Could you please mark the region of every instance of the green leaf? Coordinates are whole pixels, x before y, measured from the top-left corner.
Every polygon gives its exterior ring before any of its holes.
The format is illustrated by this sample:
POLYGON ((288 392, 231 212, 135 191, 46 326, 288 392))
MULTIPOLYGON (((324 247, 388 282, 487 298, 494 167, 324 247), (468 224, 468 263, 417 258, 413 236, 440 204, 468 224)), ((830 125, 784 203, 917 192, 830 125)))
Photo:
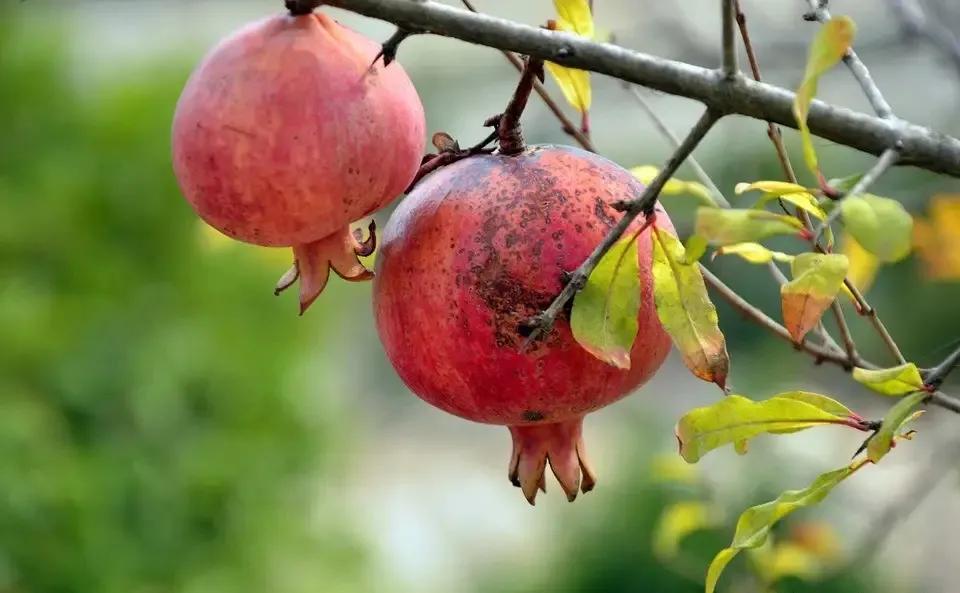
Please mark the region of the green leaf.
POLYGON ((930 395, 923 391, 918 391, 898 400, 887 413, 883 419, 881 427, 870 440, 867 447, 867 456, 869 460, 875 463, 881 459, 889 452, 893 445, 895 436, 899 433, 901 426, 915 418, 914 410, 930 395))
POLYGON ((779 199, 792 204, 797 207, 807 212, 821 221, 826 219, 827 215, 815 197, 811 193, 805 192, 788 193, 776 195, 774 194, 765 194, 753 207, 760 210, 773 200, 779 199))
POLYGON ((714 253, 714 255, 736 255, 751 263, 758 264, 765 264, 774 260, 782 262, 791 262, 794 256, 779 252, 770 250, 758 243, 750 242, 746 242, 720 247, 714 253))
POLYGON ((654 555, 661 560, 672 560, 677 556, 680 544, 687 536, 694 532, 714 527, 717 523, 715 515, 704 503, 697 501, 681 501, 667 506, 663 511, 654 532, 653 543, 652 547, 654 555))
POLYGON ((912 363, 907 363, 899 366, 885 369, 872 370, 856 367, 852 374, 854 379, 871 389, 881 394, 893 396, 900 396, 923 389, 924 382, 918 368, 912 363))
POLYGON ((820 28, 810 48, 804 78, 796 94, 793 110, 801 135, 804 156, 808 169, 816 175, 819 175, 819 168, 816 154, 807 122, 810 104, 816 94, 819 77, 838 63, 850 48, 856 33, 856 25, 848 16, 836 16, 820 28))
POLYGON ((685 364, 695 376, 724 388, 728 372, 729 362, 724 336, 719 328, 717 312, 707 293, 699 265, 695 263, 685 263, 685 251, 679 239, 655 226, 652 234, 653 248, 653 259, 654 297, 658 317, 680 352, 685 364))
MULTIPOLYGON (((718 207, 711 193, 707 187, 699 182, 685 181, 674 178, 670 178, 665 184, 660 192, 660 196, 667 196, 690 195, 696 197, 704 206, 711 207, 718 207)), ((630 172, 640 181, 645 185, 650 185, 659 173, 659 168, 649 165, 631 167, 630 172)))
POLYGON ((863 174, 861 173, 856 174, 841 178, 832 178, 827 181, 827 185, 831 188, 843 194, 847 193, 854 188, 863 176, 863 174))
POLYGON ((722 550, 715 556, 708 569, 705 587, 706 593, 713 593, 720 575, 727 565, 740 550, 760 547, 765 542, 772 527, 784 517, 799 509, 815 505, 824 499, 834 487, 862 467, 864 462, 862 460, 843 468, 822 474, 816 478, 810 486, 801 490, 786 491, 773 501, 749 508, 739 518, 731 546, 722 550))
POLYGON ((750 209, 725 209, 700 207, 697 211, 695 226, 695 233, 707 239, 710 244, 718 246, 754 241, 777 234, 797 234, 804 225, 794 217, 775 214, 767 211, 750 209))
POLYGON ((709 406, 694 409, 682 416, 675 429, 680 446, 680 455, 688 462, 695 463, 708 452, 724 445, 753 438, 763 433, 791 432, 825 424, 845 424, 850 420, 847 416, 835 414, 795 397, 773 397, 759 402, 737 395, 730 395, 709 406))
POLYGON ((600 360, 622 369, 630 369, 630 352, 638 331, 637 314, 639 310, 641 289, 639 276, 637 238, 633 236, 620 240, 605 254, 589 277, 582 290, 575 295, 571 316, 571 327, 574 337, 580 345, 600 360))
POLYGON ((913 232, 913 219, 900 203, 894 200, 869 194, 861 194, 843 199, 840 204, 844 227, 863 248, 877 256, 881 262, 896 262, 907 256, 911 251, 913 232))
POLYGON ((808 192, 807 188, 801 185, 793 183, 778 181, 758 181, 750 183, 738 183, 735 187, 735 193, 738 195, 751 191, 759 191, 774 197, 786 194, 808 192))
POLYGON ((843 418, 850 417, 860 417, 843 404, 827 396, 811 392, 801 391, 792 391, 777 394, 775 397, 791 399, 803 402, 818 408, 823 411, 843 418))
POLYGON ((708 244, 707 240, 702 236, 695 234, 691 234, 688 238, 684 250, 684 258, 681 263, 688 264, 693 264, 700 260, 707 250, 708 244))
POLYGON ((793 280, 781 286, 781 298, 784 323, 794 341, 800 343, 808 332, 817 325, 822 315, 831 304, 839 292, 846 274, 848 263, 846 256, 837 254, 804 253, 795 257, 791 265, 793 280))

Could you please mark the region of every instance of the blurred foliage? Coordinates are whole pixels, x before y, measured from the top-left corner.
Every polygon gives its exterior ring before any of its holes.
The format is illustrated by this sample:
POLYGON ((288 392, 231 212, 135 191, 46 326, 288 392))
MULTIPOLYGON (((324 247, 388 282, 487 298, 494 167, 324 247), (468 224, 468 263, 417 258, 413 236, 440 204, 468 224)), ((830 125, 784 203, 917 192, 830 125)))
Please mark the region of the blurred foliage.
POLYGON ((124 78, 124 85, 83 95, 72 84, 64 49, 56 46, 57 31, 23 28, 0 7, 0 81, 0 112, 4 113, 0 164, 0 401, 0 591, 130 593, 134 591, 278 592, 354 590, 362 575, 364 554, 329 513, 315 513, 322 479, 337 470, 340 433, 324 410, 322 382, 299 381, 324 310, 311 311, 310 320, 297 320, 291 300, 272 299, 271 282, 284 266, 267 266, 250 250, 204 250, 193 216, 177 191, 169 163, 169 121, 189 65, 150 64, 124 78))

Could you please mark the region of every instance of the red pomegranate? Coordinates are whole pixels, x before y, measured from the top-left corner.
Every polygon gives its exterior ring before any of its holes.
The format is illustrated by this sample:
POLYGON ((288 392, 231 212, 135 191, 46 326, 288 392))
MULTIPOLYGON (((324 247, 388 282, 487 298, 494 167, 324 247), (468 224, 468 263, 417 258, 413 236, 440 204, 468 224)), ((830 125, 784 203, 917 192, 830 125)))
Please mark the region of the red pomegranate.
MULTIPOLYGON (((508 476, 532 504, 548 461, 569 499, 594 487, 595 478, 585 454, 581 430, 583 415, 616 401, 649 379, 663 363, 671 344, 655 313, 652 290, 650 238, 646 229, 638 240, 642 295, 638 318, 639 334, 631 352, 631 368, 623 371, 600 361, 575 342, 567 318, 559 319, 548 336, 523 348, 525 338, 517 331, 523 321, 545 309, 562 288, 562 274, 580 265, 620 216, 609 203, 638 196, 644 187, 625 170, 604 158, 570 146, 531 146, 514 155, 494 154, 472 156, 430 174, 403 200, 385 228, 374 283, 374 304, 377 326, 385 351, 403 381, 422 399, 450 413, 479 422, 508 425, 514 441, 508 476)), ((657 226, 674 231, 668 217, 658 206, 657 226)), ((642 217, 631 228, 638 231, 642 217)))
POLYGON ((289 285, 299 274, 301 313, 323 290, 331 267, 341 276, 354 281, 372 276, 357 260, 357 253, 367 251, 349 231, 349 224, 378 209, 402 193, 418 169, 424 146, 425 126, 423 109, 414 87, 399 64, 373 64, 381 46, 344 27, 322 13, 275 16, 251 24, 228 37, 209 53, 188 81, 177 105, 172 135, 174 169, 184 195, 206 222, 232 238, 263 246, 293 246, 296 273, 280 281, 289 285))

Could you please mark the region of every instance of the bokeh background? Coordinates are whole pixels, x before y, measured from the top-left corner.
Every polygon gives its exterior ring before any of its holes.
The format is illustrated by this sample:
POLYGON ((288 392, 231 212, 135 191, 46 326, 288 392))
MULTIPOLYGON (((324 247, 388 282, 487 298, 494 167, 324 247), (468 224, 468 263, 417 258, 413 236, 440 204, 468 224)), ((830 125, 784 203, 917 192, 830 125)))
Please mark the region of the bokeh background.
MULTIPOLYGON (((847 462, 861 437, 827 428, 787 437, 758 439, 746 458, 718 450, 694 467, 678 461, 671 427, 685 410, 714 401, 720 392, 692 378, 675 355, 641 392, 589 417, 584 432, 601 480, 596 490, 568 505, 555 484, 533 509, 505 479, 510 443, 505 428, 471 424, 433 409, 411 395, 394 375, 378 344, 370 313, 370 286, 335 281, 305 317, 296 317, 295 295, 272 296, 272 284, 290 261, 287 253, 231 243, 202 227, 179 194, 169 164, 169 127, 176 99, 193 65, 217 39, 249 20, 280 11, 280 0, 177 1, 0 0, 0 593, 482 592, 699 591, 708 559, 730 539, 738 512, 847 462), (685 538, 674 553, 661 523, 670 508, 682 522, 705 512, 708 527, 685 538)), ((774 532, 780 558, 778 591, 915 591, 954 593, 960 578, 960 493, 956 417, 935 409, 918 423, 918 438, 842 486, 819 508, 798 513, 774 532)), ((851 14, 860 25, 858 49, 900 116, 947 132, 960 134, 960 67, 898 20, 892 0, 834 0, 833 12, 851 14)), ((423 97, 430 131, 445 130, 466 144, 483 137, 482 120, 504 107, 517 75, 497 51, 425 35, 405 42, 399 56, 423 97)), ((942 358, 960 335, 960 285, 947 274, 933 280, 921 257, 882 270, 869 295, 909 357, 926 367, 942 358)), ((718 304, 731 355, 735 391, 757 398, 796 387, 832 394, 870 418, 881 415, 890 401, 871 395, 833 367, 819 367, 718 304)), ((718 57, 717 1, 597 0, 596 23, 626 47, 713 67, 718 57)), ((661 163, 670 150, 618 81, 594 76, 593 135, 599 150, 625 166, 661 163)), ((766 79, 791 88, 799 82, 813 25, 801 21, 804 1, 745 1, 766 79)), ((780 178, 763 123, 732 117, 710 135, 695 155, 726 193, 739 181, 780 178)), ((874 191, 903 201, 916 216, 925 217, 931 197, 960 191, 958 181, 904 168, 887 174, 874 191)), ((741 261, 711 263, 720 276, 776 316, 777 292, 766 273, 741 261)), ((762 591, 772 555, 763 553, 735 561, 721 583, 722 591, 762 591)), ((483 0, 480 9, 534 25, 554 16, 551 1, 483 0)), ((683 99, 647 93, 657 112, 680 134, 696 119, 700 106, 683 99)), ((569 142, 542 104, 533 99, 523 121, 527 137, 534 142, 569 142)), ((848 73, 838 69, 821 82, 821 96, 856 109, 869 109, 848 73)), ((834 177, 864 170, 870 158, 820 141, 820 156, 834 177)), ((931 23, 960 32, 960 6, 944 0, 922 4, 931 23)), ((331 10, 351 26, 377 39, 391 34, 385 23, 331 10)), ((865 321, 853 320, 863 353, 889 363, 865 321)), ((682 233, 689 229, 693 201, 678 196, 665 203, 682 233)), ((794 133, 785 132, 791 150, 800 146, 794 133)))

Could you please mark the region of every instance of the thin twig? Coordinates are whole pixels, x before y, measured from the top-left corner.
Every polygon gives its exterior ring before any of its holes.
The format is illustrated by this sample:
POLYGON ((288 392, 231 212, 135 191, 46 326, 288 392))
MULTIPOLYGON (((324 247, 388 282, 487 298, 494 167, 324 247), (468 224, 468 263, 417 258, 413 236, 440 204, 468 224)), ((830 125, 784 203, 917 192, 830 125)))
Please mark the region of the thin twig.
MULTIPOLYGON (((739 114, 792 127, 797 126, 792 110, 795 94, 784 89, 739 77, 729 80, 717 71, 652 56, 607 43, 600 43, 564 32, 549 31, 449 6, 430 0, 326 0, 326 4, 394 23, 409 30, 425 31, 491 47, 532 55, 566 66, 604 74, 671 94, 684 96, 702 102, 713 111, 723 114, 739 114)), ((816 100, 811 103, 808 121, 812 133, 823 139, 878 155, 900 138, 905 148, 900 162, 960 178, 960 140, 924 127, 902 122, 896 128, 887 121, 816 100)))
POLYGON ((707 109, 678 148, 668 160, 655 178, 639 196, 625 205, 623 216, 587 258, 570 276, 569 280, 560 293, 544 311, 524 323, 521 331, 527 335, 526 344, 531 343, 549 331, 566 304, 584 285, 590 274, 605 254, 618 240, 638 215, 643 214, 649 219, 652 215, 660 192, 665 184, 713 126, 723 116, 707 109))
POLYGON ((813 234, 813 241, 819 240, 823 233, 839 216, 841 212, 840 202, 847 197, 862 194, 888 170, 896 163, 899 158, 902 146, 898 143, 885 151, 870 170, 865 174, 861 178, 849 192, 835 200, 834 208, 823 222, 817 228, 813 234))
POLYGON ((733 78, 738 72, 737 55, 734 31, 734 19, 733 0, 722 0, 721 6, 722 12, 722 62, 721 69, 724 75, 728 78, 733 78))
MULTIPOLYGON (((552 98, 544 85, 539 81, 534 81, 534 89, 554 116, 560 121, 562 130, 575 139, 582 148, 591 152, 597 152, 591 139, 581 131, 566 115, 556 101, 552 98)), ((523 60, 511 51, 502 50, 501 52, 519 73, 523 71, 523 60)), ((473 13, 479 12, 470 0, 461 0, 464 6, 473 13)))
POLYGON ((945 26, 936 19, 930 19, 924 11, 924 9, 917 0, 886 0, 906 35, 912 37, 919 37, 925 40, 942 52, 951 62, 959 76, 960 74, 960 38, 949 27, 945 26))
POLYGON ((929 388, 935 390, 939 389, 942 384, 952 371, 957 367, 960 362, 960 346, 953 351, 939 364, 930 371, 924 379, 925 385, 929 388))
MULTIPOLYGON (((680 139, 665 123, 657 114, 643 95, 641 90, 634 85, 624 85, 635 99, 637 103, 646 114, 660 134, 667 140, 673 150, 678 149, 681 143, 680 139)), ((712 179, 706 172, 695 157, 691 154, 687 157, 687 162, 700 182, 706 187, 716 203, 723 207, 728 208, 732 206, 712 179)))

